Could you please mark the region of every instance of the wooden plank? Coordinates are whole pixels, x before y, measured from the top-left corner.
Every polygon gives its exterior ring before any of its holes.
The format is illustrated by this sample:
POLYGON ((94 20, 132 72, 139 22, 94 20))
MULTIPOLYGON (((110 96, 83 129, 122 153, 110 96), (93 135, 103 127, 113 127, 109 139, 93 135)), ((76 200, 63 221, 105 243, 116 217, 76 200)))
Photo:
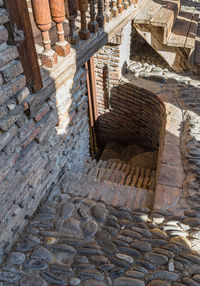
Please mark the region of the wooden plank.
POLYGON ((151 24, 155 26, 167 27, 167 26, 171 25, 171 21, 174 21, 178 12, 178 7, 176 3, 170 2, 165 2, 167 3, 161 6, 163 7, 159 10, 157 12, 152 18, 151 20, 151 24))
POLYGON ((188 34, 191 22, 193 15, 192 13, 185 12, 181 12, 177 18, 174 28, 171 34, 167 43, 168 46, 177 47, 183 47, 184 49, 186 40, 188 34))
POLYGON ((17 45, 19 56, 23 66, 24 71, 26 78, 27 84, 35 93, 42 88, 42 81, 36 51, 34 41, 32 29, 26 0, 6 0, 5 2, 10 18, 14 39, 17 45), (15 33, 19 31, 22 33, 15 33))
POLYGON ((194 14, 191 22, 188 34, 186 40, 185 44, 185 48, 188 48, 193 49, 195 46, 195 42, 197 33, 198 23, 199 16, 198 14, 194 14))
POLYGON ((148 24, 150 23, 152 18, 162 7, 162 5, 153 1, 150 1, 136 16, 134 20, 134 23, 139 24, 148 24))

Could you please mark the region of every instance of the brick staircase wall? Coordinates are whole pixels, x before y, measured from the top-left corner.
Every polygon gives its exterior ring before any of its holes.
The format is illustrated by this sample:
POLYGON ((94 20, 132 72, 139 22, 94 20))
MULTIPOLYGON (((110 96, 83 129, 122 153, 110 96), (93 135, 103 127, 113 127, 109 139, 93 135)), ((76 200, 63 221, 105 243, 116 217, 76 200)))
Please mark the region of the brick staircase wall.
POLYGON ((42 70, 44 88, 35 94, 32 94, 26 86, 26 81, 18 54, 17 47, 8 43, 9 33, 7 27, 9 27, 9 16, 5 8, 2 0, 0 0, 0 242, 9 241, 10 245, 14 242, 20 231, 26 223, 27 216, 31 216, 53 182, 58 180, 63 167, 68 170, 73 165, 81 165, 84 157, 87 157, 89 153, 89 141, 86 87, 86 69, 79 69, 71 78, 67 78, 63 72, 59 78, 57 75, 57 82, 52 78, 48 77, 48 71, 42 70))
POLYGON ((147 150, 158 150, 159 146, 161 129, 165 123, 165 109, 164 105, 155 94, 142 89, 138 90, 134 85, 126 84, 121 81, 121 77, 126 70, 130 57, 131 37, 131 27, 125 26, 121 33, 112 39, 112 42, 106 45, 95 54, 95 66, 97 85, 97 103, 99 118, 98 117, 99 129, 99 144, 103 147, 111 140, 115 140, 124 144, 128 144, 135 142, 147 148, 147 150), (110 89, 110 100, 109 97, 109 87, 110 89), (108 71, 108 67, 109 65, 109 74, 108 71))

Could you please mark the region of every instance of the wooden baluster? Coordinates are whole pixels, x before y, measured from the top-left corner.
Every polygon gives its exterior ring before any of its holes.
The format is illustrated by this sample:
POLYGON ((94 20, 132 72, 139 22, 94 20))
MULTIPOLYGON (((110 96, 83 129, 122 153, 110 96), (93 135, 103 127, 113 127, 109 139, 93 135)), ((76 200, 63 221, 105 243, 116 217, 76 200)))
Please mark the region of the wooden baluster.
POLYGON ((58 41, 55 46, 55 49, 58 55, 63 56, 67 56, 70 52, 70 47, 69 43, 65 41, 64 34, 63 23, 65 19, 65 11, 64 0, 50 0, 50 5, 51 13, 53 20, 56 24, 57 28, 58 41))
POLYGON ((49 31, 51 27, 51 18, 49 2, 48 0, 31 0, 32 4, 33 14, 35 22, 40 32, 41 30, 44 49, 41 56, 42 64, 43 65, 50 68, 54 66, 57 62, 57 54, 51 48, 51 43, 49 35, 49 31))
POLYGON ((123 0, 124 9, 127 9, 129 7, 129 3, 128 0, 123 0))
POLYGON ((117 0, 112 0, 112 6, 113 4, 112 8, 111 12, 112 10, 112 15, 114 18, 118 16, 118 11, 119 13, 117 5, 117 0))
POLYGON ((122 13, 124 9, 122 2, 122 0, 119 0, 117 1, 118 3, 117 7, 118 5, 118 9, 119 13, 122 13))
POLYGON ((88 30, 87 25, 86 13, 88 9, 88 0, 78 0, 78 7, 81 14, 81 29, 79 33, 80 37, 82 40, 86 40, 89 39, 90 35, 90 31, 88 30))
POLYGON ((104 8, 104 0, 98 0, 98 14, 96 18, 97 22, 99 23, 99 27, 103 28, 104 27, 105 19, 103 12, 104 8))
POLYGON ((90 6, 90 14, 91 20, 89 24, 88 25, 89 30, 93 33, 96 33, 97 32, 99 27, 98 23, 95 19, 95 14, 96 16, 95 9, 96 0, 89 0, 90 6))
POLYGON ((129 5, 131 6, 134 2, 134 0, 129 0, 129 5))
POLYGON ((110 9, 110 1, 109 0, 105 0, 104 9, 104 11, 105 21, 108 22, 111 20, 112 16, 110 9))
POLYGON ((65 0, 66 17, 67 17, 69 21, 70 33, 68 39, 69 42, 73 45, 77 44, 79 41, 79 35, 76 33, 75 28, 75 20, 77 16, 77 0, 65 0))

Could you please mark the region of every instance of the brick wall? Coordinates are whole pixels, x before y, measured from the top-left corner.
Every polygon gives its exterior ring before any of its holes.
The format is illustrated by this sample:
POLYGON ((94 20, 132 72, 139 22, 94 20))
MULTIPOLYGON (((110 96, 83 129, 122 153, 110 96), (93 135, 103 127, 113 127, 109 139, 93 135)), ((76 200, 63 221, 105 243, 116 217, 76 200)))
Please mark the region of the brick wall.
POLYGON ((97 83, 97 95, 99 131, 99 143, 102 148, 108 141, 113 140, 126 144, 136 142, 150 150, 158 149, 160 140, 160 131, 165 122, 165 107, 155 94, 141 89, 139 90, 133 85, 121 81, 122 76, 125 71, 130 59, 131 35, 131 24, 128 24, 117 36, 112 39, 111 43, 105 46, 95 54, 95 67, 97 83), (110 79, 110 109, 109 106, 108 76, 110 79))
POLYGON ((34 211, 53 183, 57 181, 62 172, 63 167, 70 169, 75 166, 82 164, 84 157, 87 157, 89 153, 89 142, 86 87, 86 71, 83 67, 70 79, 61 78, 59 85, 56 85, 53 80, 47 77, 44 83, 44 88, 36 94, 31 94, 26 85, 26 81, 21 63, 18 57, 17 48, 8 44, 9 18, 1 0, 0 1, 0 242, 9 241, 11 245, 26 222, 26 216, 30 216, 34 211))

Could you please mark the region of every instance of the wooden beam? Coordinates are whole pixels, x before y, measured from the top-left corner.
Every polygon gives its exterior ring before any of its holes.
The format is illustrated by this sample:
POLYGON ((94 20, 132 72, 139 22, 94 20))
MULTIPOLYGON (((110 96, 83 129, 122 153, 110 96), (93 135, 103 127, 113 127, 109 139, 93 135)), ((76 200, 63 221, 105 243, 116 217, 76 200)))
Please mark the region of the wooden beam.
POLYGON ((38 61, 37 55, 35 47, 32 29, 26 0, 5 0, 6 7, 9 14, 14 41, 17 46, 20 60, 21 60, 26 78, 27 84, 32 90, 34 92, 36 92, 42 88, 42 81, 38 61))

